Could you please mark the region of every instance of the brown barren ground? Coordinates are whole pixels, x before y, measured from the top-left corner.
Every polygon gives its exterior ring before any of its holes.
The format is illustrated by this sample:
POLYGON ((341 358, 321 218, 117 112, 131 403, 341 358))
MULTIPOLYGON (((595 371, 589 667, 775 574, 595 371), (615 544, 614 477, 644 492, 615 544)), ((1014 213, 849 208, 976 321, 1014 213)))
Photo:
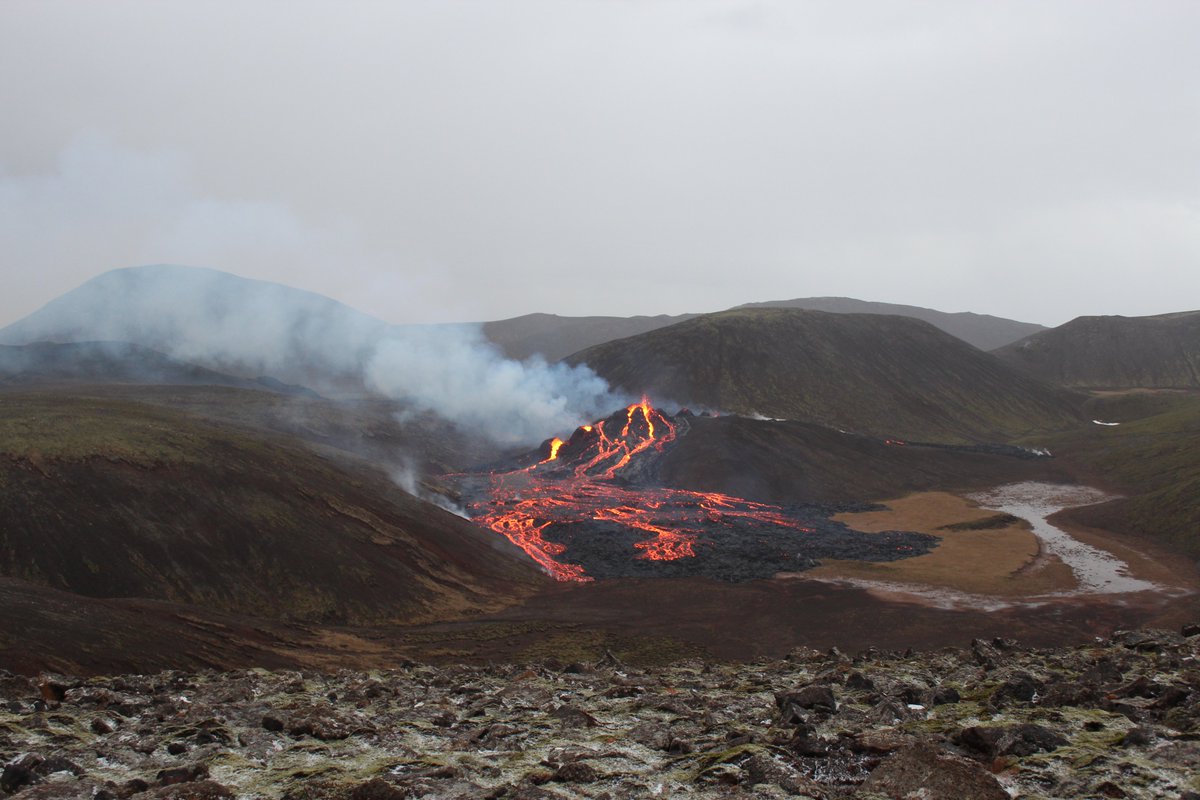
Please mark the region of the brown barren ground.
POLYGON ((827 560, 822 566, 804 573, 804 577, 833 579, 844 578, 920 585, 1001 597, 1029 596, 1075 589, 1077 584, 1070 569, 1057 558, 1043 552, 1038 539, 1023 520, 994 528, 953 530, 947 526, 983 521, 997 516, 997 512, 982 508, 965 498, 945 492, 924 492, 887 502, 887 510, 837 515, 833 518, 856 530, 871 533, 905 529, 941 536, 942 542, 929 554, 893 562, 879 563, 827 560))
POLYGON ((1166 587, 1177 587, 1195 591, 1200 585, 1200 564, 1148 537, 1135 537, 1089 526, 1075 520, 1072 509, 1065 509, 1049 517, 1050 522, 1081 542, 1106 551, 1123 560, 1129 567, 1130 574, 1166 587))

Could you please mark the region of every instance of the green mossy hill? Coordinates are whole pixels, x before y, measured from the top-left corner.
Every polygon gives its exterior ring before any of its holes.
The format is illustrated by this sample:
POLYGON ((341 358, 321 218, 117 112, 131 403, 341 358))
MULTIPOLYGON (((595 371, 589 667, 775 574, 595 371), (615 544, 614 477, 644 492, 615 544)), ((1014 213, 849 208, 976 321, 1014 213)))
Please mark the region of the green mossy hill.
POLYGON ((1200 393, 1139 393, 1095 398, 1089 407, 1099 420, 1121 422, 1115 426, 1090 425, 1083 429, 1042 439, 1042 443, 1077 466, 1083 478, 1127 495, 1119 500, 1070 512, 1072 517, 1093 526, 1161 539, 1191 555, 1200 557, 1200 393))
POLYGON ((1080 317, 1056 328, 1038 333, 993 352, 1010 365, 1043 380, 1065 386, 1096 388, 1200 388, 1200 311, 1146 317, 1096 316, 1080 317))
POLYGON ((139 597, 202 605, 209 608, 268 617, 330 622, 410 621, 444 618, 501 606, 541 584, 542 578, 501 539, 400 490, 381 472, 334 449, 316 450, 296 440, 211 421, 179 410, 121 399, 10 391, 0 394, 0 488, 5 500, 0 516, 0 574, 90 597, 139 597))
POLYGON ((816 297, 745 304, 737 308, 795 308, 835 313, 882 314, 909 317, 922 320, 983 350, 990 350, 1018 340, 1044 329, 1041 325, 970 312, 951 313, 915 306, 858 300, 844 297, 816 297))
POLYGON ((590 348, 568 358, 571 363, 586 363, 611 383, 626 390, 733 413, 800 420, 863 433, 929 441, 1000 441, 1037 431, 1069 427, 1079 420, 1076 398, 1016 372, 997 359, 920 320, 886 315, 838 314, 790 309, 762 309, 725 312, 701 317, 649 333, 590 348))

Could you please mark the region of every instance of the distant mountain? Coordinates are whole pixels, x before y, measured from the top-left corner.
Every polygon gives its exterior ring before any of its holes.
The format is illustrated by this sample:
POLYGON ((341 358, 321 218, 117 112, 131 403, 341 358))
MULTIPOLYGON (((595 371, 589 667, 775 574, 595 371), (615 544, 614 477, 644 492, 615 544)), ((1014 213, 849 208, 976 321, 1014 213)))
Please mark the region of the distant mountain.
POLYGON ((51 384, 103 384, 210 385, 262 390, 294 395, 299 394, 316 397, 315 393, 303 387, 287 384, 268 377, 253 379, 242 378, 173 359, 154 350, 125 342, 77 342, 65 343, 40 342, 21 346, 0 345, 0 386, 31 386, 51 384))
POLYGON ((57 342, 122 341, 149 348, 179 359, 247 377, 269 374, 279 380, 306 385, 349 373, 368 355, 369 347, 387 334, 391 325, 326 297, 274 283, 247 279, 216 270, 168 265, 156 265, 114 270, 101 274, 0 331, 0 344, 21 345, 44 341, 57 342))
MULTIPOLYGON (((603 316, 569 317, 538 313, 483 324, 484 335, 510 358, 524 359, 538 353, 550 361, 558 360, 581 350, 606 342, 646 333, 700 316, 696 314, 620 317, 603 316)), ((840 313, 881 314, 911 317, 922 320, 983 350, 990 350, 1046 329, 1040 325, 969 312, 949 313, 912 306, 863 301, 850 298, 822 297, 744 304, 733 309, 760 308, 792 308, 840 313)))
POLYGON ((897 316, 830 313, 789 309, 747 309, 704 316, 641 335, 603 344, 570 356, 568 363, 586 363, 613 385, 630 392, 742 414, 792 419, 865 433, 933 441, 1007 440, 1030 432, 1069 425, 1079 420, 1076 399, 1012 369, 994 357, 921 321, 897 316))
POLYGON ((1200 310, 1146 317, 1100 316, 1079 317, 1056 328, 1044 331, 996 350, 995 355, 1012 366, 1046 381, 1072 387, 1105 388, 1200 388, 1200 310))
POLYGON ((540 587, 546 578, 505 540, 404 491, 379 470, 331 448, 315 449, 293 438, 200 417, 177 409, 137 402, 135 392, 89 398, 68 389, 0 392, 0 483, 5 489, 0 535, 0 575, 94 598, 142 598, 198 605, 220 611, 271 618, 333 623, 407 622, 450 618, 501 607, 540 587))
POLYGON ((620 317, 601 316, 581 317, 565 317, 551 314, 535 313, 505 320, 483 323, 483 334, 501 349, 506 357, 521 360, 540 353, 547 361, 555 361, 597 344, 647 332, 693 318, 696 314, 620 317))
POLYGON ((1044 326, 988 315, 969 312, 950 313, 915 306, 865 301, 842 297, 817 297, 744 304, 736 308, 792 308, 840 313, 877 314, 904 316, 922 320, 982 350, 992 350, 1044 330, 1044 326))

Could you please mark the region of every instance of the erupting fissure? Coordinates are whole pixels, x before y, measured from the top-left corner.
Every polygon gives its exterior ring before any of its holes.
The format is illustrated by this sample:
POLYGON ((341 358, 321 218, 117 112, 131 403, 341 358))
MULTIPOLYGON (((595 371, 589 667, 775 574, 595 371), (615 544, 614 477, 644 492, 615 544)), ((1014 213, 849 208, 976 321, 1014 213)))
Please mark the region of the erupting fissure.
POLYGON ((686 411, 673 420, 643 399, 609 418, 577 428, 566 441, 556 437, 545 444, 532 466, 490 472, 487 496, 467 506, 473 518, 516 544, 556 579, 566 581, 593 581, 581 565, 562 560, 569 546, 554 538, 570 537, 580 526, 636 536, 632 543, 637 559, 662 562, 696 557, 706 530, 749 522, 769 528, 811 532, 804 522, 787 515, 782 508, 720 494, 649 486, 637 486, 629 479, 643 473, 653 454, 665 452, 687 426, 686 411))

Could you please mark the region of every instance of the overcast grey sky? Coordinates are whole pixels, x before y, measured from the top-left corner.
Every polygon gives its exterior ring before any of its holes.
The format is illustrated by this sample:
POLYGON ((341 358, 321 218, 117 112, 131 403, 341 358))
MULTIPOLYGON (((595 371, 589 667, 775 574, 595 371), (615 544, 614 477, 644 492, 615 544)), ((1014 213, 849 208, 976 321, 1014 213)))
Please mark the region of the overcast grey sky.
POLYGON ((543 2, 18 2, 0 2, 0 245, 5 289, 0 295, 1 326, 109 268, 164 262, 207 266, 321 292, 393 322, 496 319, 535 311, 622 315, 714 310, 749 301, 835 295, 989 313, 1052 325, 1088 313, 1150 314, 1200 306, 1200 2, 759 2, 547 0, 543 2))

